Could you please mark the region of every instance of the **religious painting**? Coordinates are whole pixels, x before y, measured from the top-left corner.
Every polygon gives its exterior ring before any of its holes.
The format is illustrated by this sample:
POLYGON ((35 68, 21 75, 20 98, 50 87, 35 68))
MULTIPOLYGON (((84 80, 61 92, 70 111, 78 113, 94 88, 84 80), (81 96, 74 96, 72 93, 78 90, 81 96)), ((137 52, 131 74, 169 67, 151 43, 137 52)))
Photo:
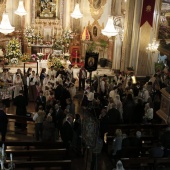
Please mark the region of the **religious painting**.
POLYGON ((158 37, 158 39, 170 39, 170 0, 162 0, 161 3, 160 17, 159 22, 158 37))
POLYGON ((91 25, 90 22, 89 22, 87 27, 89 31, 91 39, 94 41, 97 41, 101 36, 101 29, 102 29, 98 22, 99 21, 94 21, 91 25))
POLYGON ((103 13, 105 3, 106 5, 106 0, 89 0, 90 9, 91 15, 95 20, 98 20, 101 16, 103 13))
POLYGON ((43 32, 44 41, 49 42, 51 41, 52 37, 52 27, 47 27, 49 26, 45 27, 44 28, 44 34, 43 32))
POLYGON ((36 12, 35 16, 41 19, 51 19, 58 18, 59 20, 60 13, 59 8, 60 10, 60 0, 36 0, 36 7, 35 14, 36 12))

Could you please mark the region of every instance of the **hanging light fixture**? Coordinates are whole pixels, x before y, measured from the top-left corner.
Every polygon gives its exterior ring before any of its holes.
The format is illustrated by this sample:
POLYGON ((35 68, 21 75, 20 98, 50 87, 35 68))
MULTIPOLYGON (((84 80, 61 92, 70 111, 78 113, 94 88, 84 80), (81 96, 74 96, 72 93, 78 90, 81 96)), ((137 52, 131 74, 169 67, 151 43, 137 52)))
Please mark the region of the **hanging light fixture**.
POLYGON ((160 44, 156 43, 156 38, 153 38, 151 45, 150 42, 146 48, 146 52, 149 53, 149 52, 153 53, 157 52, 157 50, 159 45, 160 44))
POLYGON ((76 19, 84 17, 83 16, 83 15, 80 11, 79 5, 80 4, 76 3, 73 13, 71 13, 71 17, 76 19))
POLYGON ((0 26, 0 32, 6 35, 6 34, 11 33, 15 30, 15 27, 12 27, 9 20, 8 14, 5 12, 4 11, 2 18, 2 20, 0 26))
POLYGON ((23 0, 20 0, 19 3, 17 10, 16 9, 15 14, 19 15, 20 16, 26 15, 27 13, 24 7, 23 0))
POLYGON ((103 35, 108 36, 106 37, 116 36, 118 33, 119 32, 115 29, 113 21, 113 16, 109 16, 107 23, 104 29, 101 31, 103 35))

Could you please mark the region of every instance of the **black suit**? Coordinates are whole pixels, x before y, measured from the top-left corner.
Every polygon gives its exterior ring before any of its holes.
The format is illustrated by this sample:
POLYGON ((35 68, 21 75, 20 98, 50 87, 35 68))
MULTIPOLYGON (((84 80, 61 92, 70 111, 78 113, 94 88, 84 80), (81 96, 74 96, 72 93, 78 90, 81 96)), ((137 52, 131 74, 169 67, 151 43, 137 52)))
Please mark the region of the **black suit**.
POLYGON ((7 131, 8 119, 6 113, 2 110, 0 110, 0 127, 1 137, 1 141, 4 142, 5 140, 6 133, 7 131))
POLYGON ((61 132, 61 137, 63 141, 66 148, 68 149, 69 148, 73 138, 73 126, 67 121, 63 124, 61 132))
MULTIPOLYGON (((27 112, 26 105, 27 107, 27 102, 26 98, 22 95, 18 95, 20 96, 16 96, 14 100, 14 104, 16 107, 16 115, 25 116, 26 116, 27 112)), ((17 123, 16 121, 15 125, 20 128, 25 128, 26 126, 26 122, 24 123, 25 122, 21 123, 17 123)))
POLYGON ((63 89, 62 85, 59 84, 56 88, 55 91, 55 98, 56 100, 60 100, 62 95, 63 89))
POLYGON ((44 110, 45 110, 46 104, 46 97, 44 96, 38 96, 36 100, 37 106, 36 107, 36 111, 38 111, 39 106, 42 105, 44 110))

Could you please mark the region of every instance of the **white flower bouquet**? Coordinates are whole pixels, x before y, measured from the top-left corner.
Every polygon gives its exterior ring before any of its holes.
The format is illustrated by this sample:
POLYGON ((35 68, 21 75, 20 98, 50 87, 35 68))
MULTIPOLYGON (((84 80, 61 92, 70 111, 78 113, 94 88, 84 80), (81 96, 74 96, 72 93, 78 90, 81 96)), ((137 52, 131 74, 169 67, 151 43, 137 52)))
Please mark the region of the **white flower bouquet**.
POLYGON ((42 53, 37 53, 37 55, 40 61, 44 56, 44 54, 42 53))
POLYGON ((69 59, 70 55, 69 53, 64 53, 64 59, 67 60, 69 59))
POLYGON ((18 58, 13 58, 9 61, 13 64, 18 64, 18 58))

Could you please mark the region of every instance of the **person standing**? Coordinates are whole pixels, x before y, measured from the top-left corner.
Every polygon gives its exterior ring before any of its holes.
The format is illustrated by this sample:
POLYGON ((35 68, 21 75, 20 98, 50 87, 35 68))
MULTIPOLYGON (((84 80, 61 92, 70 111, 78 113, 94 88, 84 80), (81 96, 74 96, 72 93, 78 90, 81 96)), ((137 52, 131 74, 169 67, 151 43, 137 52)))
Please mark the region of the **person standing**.
MULTIPOLYGON (((21 90, 20 89, 19 94, 14 100, 14 104, 16 107, 16 115, 25 116, 26 116, 27 112, 26 105, 27 107, 27 101, 24 95, 23 94, 23 90, 21 90)), ((25 124, 26 126, 26 122, 20 123, 15 122, 17 123, 15 124, 17 127, 25 129, 26 128, 25 124)))
POLYGON ((0 102, 0 126, 1 140, 3 142, 5 142, 7 129, 8 121, 8 119, 6 113, 4 111, 4 107, 2 102, 0 102))
POLYGON ((18 74, 17 73, 16 78, 13 83, 14 87, 15 85, 14 94, 14 100, 15 98, 16 97, 19 95, 19 91, 22 90, 23 84, 23 80, 22 82, 21 76, 22 75, 18 74))
POLYGON ((46 107, 46 98, 43 94, 43 91, 40 91, 39 95, 36 100, 36 111, 38 111, 39 106, 42 106, 44 111, 46 107))
POLYGON ((85 80, 87 77, 87 72, 84 67, 85 66, 82 66, 79 72, 79 92, 82 88, 84 91, 85 85, 85 80))

